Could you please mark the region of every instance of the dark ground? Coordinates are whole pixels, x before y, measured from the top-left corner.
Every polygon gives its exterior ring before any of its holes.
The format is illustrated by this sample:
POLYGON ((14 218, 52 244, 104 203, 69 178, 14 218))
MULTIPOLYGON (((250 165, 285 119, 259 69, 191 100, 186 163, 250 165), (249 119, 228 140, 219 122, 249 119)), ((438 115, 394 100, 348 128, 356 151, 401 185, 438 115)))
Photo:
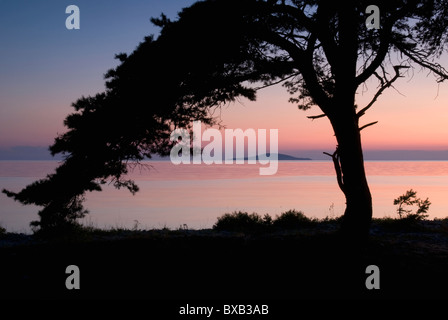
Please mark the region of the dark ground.
POLYGON ((448 233, 443 226, 438 226, 436 231, 416 231, 399 232, 373 228, 368 242, 364 247, 349 246, 340 240, 338 234, 331 230, 314 230, 252 235, 204 230, 155 231, 125 232, 68 241, 36 242, 29 236, 6 234, 0 241, 0 262, 1 298, 26 299, 75 299, 79 298, 104 299, 133 299, 230 300, 258 301, 274 299, 448 299, 448 233), (65 286, 66 275, 65 270, 68 265, 77 265, 80 270, 80 290, 68 290, 65 286), (380 290, 366 290, 367 265, 377 265, 380 270, 380 290))

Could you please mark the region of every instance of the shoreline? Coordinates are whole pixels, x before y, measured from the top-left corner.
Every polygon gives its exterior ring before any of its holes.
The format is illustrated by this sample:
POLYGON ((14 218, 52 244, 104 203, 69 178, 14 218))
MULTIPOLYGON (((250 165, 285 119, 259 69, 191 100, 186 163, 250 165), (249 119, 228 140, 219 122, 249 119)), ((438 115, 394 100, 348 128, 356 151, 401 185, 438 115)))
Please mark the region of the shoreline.
MULTIPOLYGON (((289 227, 283 230, 274 230, 270 231, 244 230, 237 231, 227 230, 217 230, 212 227, 210 228, 190 229, 187 227, 181 227, 174 229, 166 228, 168 227, 147 229, 114 227, 108 228, 102 228, 80 225, 81 229, 71 240, 67 237, 58 240, 83 241, 90 241, 105 240, 109 241, 125 239, 129 237, 134 238, 141 238, 165 236, 170 236, 174 237, 183 236, 212 236, 235 237, 277 236, 300 235, 315 235, 333 233, 337 232, 340 225, 339 220, 341 217, 336 218, 311 221, 311 225, 294 228, 289 227)), ((435 237, 446 236, 448 242, 448 216, 444 218, 427 219, 407 222, 405 218, 401 219, 397 218, 373 218, 370 230, 370 238, 401 235, 406 236, 423 235, 421 234, 431 235, 435 237)), ((43 243, 33 233, 9 232, 3 228, 0 232, 0 248, 38 243, 43 243)), ((46 244, 49 240, 42 241, 46 244)))
POLYGON ((96 231, 84 237, 52 241, 34 241, 31 236, 7 234, 0 238, 1 275, 3 286, 1 297, 11 299, 35 298, 44 299, 183 299, 277 299, 429 299, 448 298, 447 286, 448 280, 448 220, 426 221, 403 230, 392 225, 372 225, 370 237, 365 246, 349 246, 339 238, 335 222, 323 223, 318 227, 309 227, 269 233, 257 232, 247 233, 210 230, 132 230, 96 231), (81 271, 82 290, 67 290, 64 285, 67 276, 64 271, 68 265, 77 265, 81 271), (365 288, 366 268, 369 264, 377 266, 381 272, 381 290, 369 290, 365 288))

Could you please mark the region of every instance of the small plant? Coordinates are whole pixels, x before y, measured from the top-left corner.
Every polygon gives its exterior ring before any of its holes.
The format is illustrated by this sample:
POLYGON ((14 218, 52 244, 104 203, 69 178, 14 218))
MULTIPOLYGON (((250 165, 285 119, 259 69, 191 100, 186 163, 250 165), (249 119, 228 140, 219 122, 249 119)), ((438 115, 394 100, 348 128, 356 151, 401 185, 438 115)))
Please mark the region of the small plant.
POLYGON ((134 224, 132 229, 133 231, 137 231, 139 230, 139 226, 140 224, 138 220, 134 220, 134 224))
POLYGON ((329 208, 330 216, 332 219, 335 215, 334 210, 334 203, 332 203, 329 208))
POLYGON ((7 230, 5 229, 7 228, 5 228, 0 225, 0 236, 5 235, 7 230))
POLYGON ((271 226, 273 223, 272 217, 268 214, 265 214, 263 217, 263 224, 267 226, 271 226))
POLYGON ((183 224, 179 226, 178 230, 180 231, 184 230, 188 230, 188 225, 187 224, 183 224))
POLYGON ((397 212, 401 220, 402 219, 419 220, 423 220, 428 217, 427 213, 431 204, 428 197, 426 200, 422 200, 419 198, 417 198, 417 192, 410 188, 405 194, 400 196, 394 200, 394 205, 398 205, 397 212), (409 207, 417 204, 418 209, 415 213, 409 207))

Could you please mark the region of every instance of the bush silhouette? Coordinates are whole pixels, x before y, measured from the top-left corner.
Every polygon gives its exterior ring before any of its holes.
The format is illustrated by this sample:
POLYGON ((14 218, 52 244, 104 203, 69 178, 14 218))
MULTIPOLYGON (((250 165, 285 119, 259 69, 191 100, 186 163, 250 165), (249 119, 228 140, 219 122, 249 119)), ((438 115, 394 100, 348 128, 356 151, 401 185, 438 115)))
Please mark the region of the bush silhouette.
POLYGON ((0 237, 6 234, 7 232, 6 228, 4 228, 4 227, 0 225, 0 237))
POLYGON ((426 219, 428 217, 427 212, 431 203, 428 198, 422 200, 416 196, 417 192, 411 189, 404 194, 395 199, 394 200, 394 205, 398 205, 397 213, 401 219, 413 220, 418 221, 426 219), (418 209, 415 213, 409 207, 417 204, 418 209))
POLYGON ((298 211, 294 210, 289 210, 272 219, 271 215, 265 214, 263 217, 256 213, 249 214, 246 212, 236 211, 232 213, 227 213, 220 217, 213 227, 214 230, 221 231, 246 232, 264 232, 293 229, 298 229, 311 226, 318 221, 306 217, 303 212, 298 211))
POLYGON ((219 231, 250 232, 259 231, 264 231, 270 226, 272 222, 272 218, 267 214, 263 217, 262 217, 256 213, 249 214, 246 212, 236 211, 232 213, 227 213, 220 217, 218 217, 218 220, 212 228, 219 231))
POLYGON ((275 228, 284 229, 295 229, 300 228, 305 226, 309 226, 314 222, 310 218, 306 217, 302 211, 290 210, 289 210, 276 217, 277 218, 273 221, 273 225, 275 228))

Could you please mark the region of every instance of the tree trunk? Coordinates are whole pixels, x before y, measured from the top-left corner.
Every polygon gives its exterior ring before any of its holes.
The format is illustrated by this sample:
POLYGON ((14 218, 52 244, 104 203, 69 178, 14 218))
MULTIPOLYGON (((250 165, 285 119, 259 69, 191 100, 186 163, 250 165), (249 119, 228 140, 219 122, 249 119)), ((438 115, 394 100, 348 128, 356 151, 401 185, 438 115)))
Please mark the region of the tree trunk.
POLYGON ((339 166, 340 174, 337 171, 339 185, 345 196, 346 200, 346 209, 343 217, 342 230, 341 230, 348 240, 359 241, 367 239, 372 218, 372 199, 365 173, 360 131, 357 118, 354 107, 344 109, 351 113, 341 112, 330 119, 338 142, 338 146, 333 158, 335 162, 335 167, 339 166))
POLYGON ((359 118, 356 112, 355 99, 357 85, 356 78, 358 51, 356 16, 356 1, 350 0, 347 6, 338 7, 339 23, 339 43, 337 59, 333 67, 335 72, 335 91, 333 99, 334 104, 327 114, 332 124, 338 144, 337 149, 333 157, 336 169, 339 170, 338 179, 339 185, 344 193, 346 200, 346 208, 343 218, 342 231, 348 241, 353 244, 361 243, 368 237, 372 216, 372 200, 365 173, 360 131, 359 126, 359 118))

